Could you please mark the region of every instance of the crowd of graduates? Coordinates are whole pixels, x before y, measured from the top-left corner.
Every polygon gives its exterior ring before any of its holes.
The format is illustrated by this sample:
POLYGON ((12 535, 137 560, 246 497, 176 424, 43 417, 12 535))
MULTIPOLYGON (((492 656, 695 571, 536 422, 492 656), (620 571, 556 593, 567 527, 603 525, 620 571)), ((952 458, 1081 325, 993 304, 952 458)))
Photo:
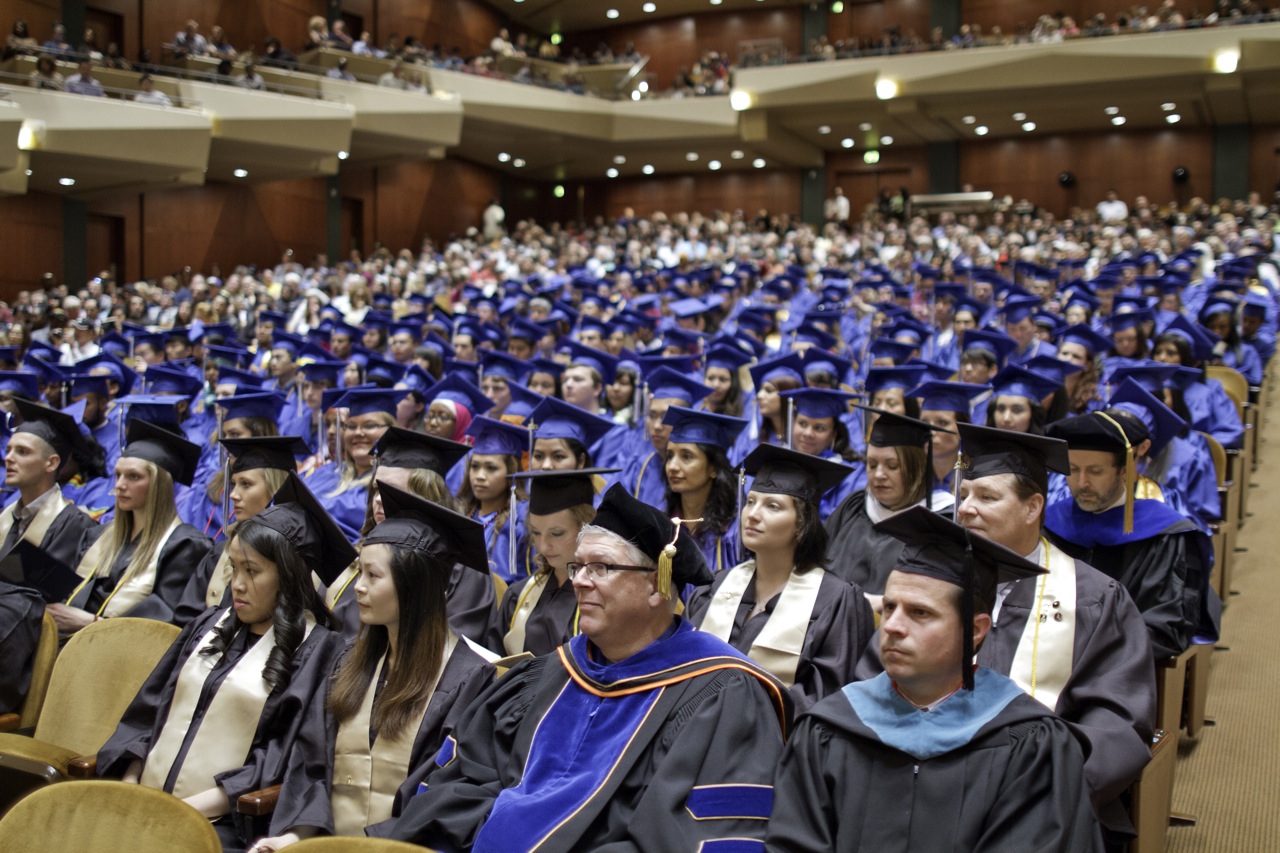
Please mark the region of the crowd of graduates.
MULTIPOLYGON (((264 851, 315 831, 353 833, 394 824, 481 690, 513 657, 550 655, 580 632, 583 576, 637 567, 574 562, 605 493, 681 520, 705 567, 668 580, 692 624, 736 648, 784 685, 797 715, 878 670, 875 626, 885 615, 886 582, 911 536, 885 524, 923 506, 1056 571, 1049 547, 1101 570, 1117 625, 1145 622, 1110 677, 1131 666, 1144 673, 1114 688, 1127 749, 1151 734, 1151 661, 1217 638, 1209 531, 1221 518, 1209 446, 1240 447, 1244 430, 1235 404, 1206 367, 1229 366, 1257 386, 1275 349, 1278 274, 1266 209, 1162 221, 1140 211, 1127 223, 923 220, 813 229, 783 219, 624 219, 574 233, 522 223, 511 237, 348 262, 237 271, 225 280, 188 273, 152 287, 97 281, 73 300, 62 288, 20 296, 23 332, 0 355, 8 496, 0 521, 10 573, 38 586, 64 635, 106 618, 141 615, 185 628, 99 757, 98 771, 170 790, 221 822, 229 848, 250 843, 225 816, 239 794, 285 783, 264 851), (191 716, 232 714, 199 685, 235 679, 241 659, 264 678, 257 729, 190 725, 191 716), (1035 549, 1029 556, 974 489, 994 472, 1026 475, 1035 549), (338 764, 369 753, 387 776, 344 786, 338 764), (188 301, 186 326, 161 328, 161 308, 188 301), (995 445, 1006 468, 972 468, 995 445), (208 748, 215 735, 248 763, 208 748)), ((1115 808, 1146 757, 1117 768, 1121 747, 1086 764, 1099 818, 1119 838, 1132 829, 1115 808)))

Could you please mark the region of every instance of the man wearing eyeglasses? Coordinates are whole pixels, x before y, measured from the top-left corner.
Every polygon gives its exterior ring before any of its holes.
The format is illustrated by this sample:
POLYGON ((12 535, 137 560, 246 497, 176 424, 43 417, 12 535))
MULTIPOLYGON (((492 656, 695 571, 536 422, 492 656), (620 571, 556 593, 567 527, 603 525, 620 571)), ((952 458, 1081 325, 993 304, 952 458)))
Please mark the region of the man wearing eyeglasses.
POLYGON ((519 664, 476 700, 466 714, 470 720, 448 739, 436 759, 437 766, 391 830, 392 837, 440 849, 486 851, 637 849, 655 850, 763 849, 763 836, 773 798, 772 777, 792 711, 785 687, 732 648, 675 614, 680 588, 712 580, 699 548, 686 531, 616 484, 606 493, 593 523, 583 528, 569 570, 580 609, 580 634, 552 653, 519 664))

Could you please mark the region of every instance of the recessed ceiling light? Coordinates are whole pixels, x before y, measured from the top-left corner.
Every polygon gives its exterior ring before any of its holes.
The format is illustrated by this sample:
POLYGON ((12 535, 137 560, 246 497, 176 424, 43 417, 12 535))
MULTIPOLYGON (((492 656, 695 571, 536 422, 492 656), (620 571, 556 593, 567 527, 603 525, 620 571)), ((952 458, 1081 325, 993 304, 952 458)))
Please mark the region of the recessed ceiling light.
POLYGON ((742 150, 733 150, 731 153, 731 157, 734 159, 742 159, 745 155, 742 150))
POLYGON ((498 154, 497 158, 499 162, 504 163, 508 163, 511 159, 511 155, 505 152, 503 152, 498 154))
POLYGON ((708 168, 713 171, 719 170, 722 166, 721 161, 717 160, 711 160, 708 164, 708 168))
POLYGON ((526 161, 521 158, 517 158, 513 160, 512 165, 516 168, 522 168, 526 165, 526 161))
POLYGON ((1166 102, 1161 105, 1161 109, 1166 112, 1170 112, 1176 109, 1176 104, 1172 102, 1166 102))
POLYGON ((26 175, 29 177, 33 175, 33 170, 29 169, 26 170, 26 175))
POLYGON ((1236 49, 1225 49, 1216 53, 1213 58, 1213 67, 1215 72, 1220 73, 1233 73, 1237 69, 1240 57, 1240 52, 1236 49))
POLYGON ((724 1, 722 0, 710 0, 711 5, 716 6, 720 5, 724 1))
POLYGON ((646 175, 650 175, 654 174, 655 170, 654 166, 650 164, 643 165, 642 172, 646 175))
POLYGON ((1116 126, 1120 126, 1125 124, 1126 120, 1124 116, 1117 115, 1111 118, 1111 123, 1116 126))
POLYGON ((753 166, 758 169, 762 169, 766 166, 766 162, 764 158, 756 158, 753 162, 753 166))
POLYGON ((880 144, 883 146, 888 146, 893 144, 894 140, 892 136, 887 135, 880 137, 880 144))
POLYGON ((606 17, 610 19, 618 19, 620 12, 616 9, 611 8, 606 11, 606 17))
POLYGON ((875 164, 879 162, 880 158, 880 151, 872 149, 864 152, 863 157, 864 162, 868 164, 875 164))
POLYGON ((637 101, 641 100, 642 96, 641 91, 637 90, 633 90, 630 97, 633 101, 637 101))
POLYGON ((899 92, 899 84, 896 80, 889 78, 879 78, 875 84, 875 93, 877 98, 881 100, 888 100, 896 97, 899 92))
POLYGON ((1021 125, 1022 129, 1026 132, 1030 132, 1036 129, 1036 123, 1032 121, 1026 121, 1021 125))
POLYGON ((841 147, 848 149, 854 147, 855 143, 854 139, 850 137, 847 137, 841 140, 841 147))
POLYGON ((699 155, 695 152, 688 152, 686 155, 686 160, 690 162, 695 162, 699 159, 699 155))
POLYGON ((614 155, 613 161, 615 165, 622 165, 626 163, 626 157, 623 155, 614 155))
POLYGON ((1025 112, 1015 112, 1012 116, 1013 120, 1020 122, 1026 120, 1027 116, 1025 112))
POLYGON ((967 125, 973 125, 976 121, 976 117, 972 115, 967 115, 962 118, 962 122, 967 125))
POLYGON ((1117 115, 1120 111, 1118 107, 1114 106, 1109 106, 1104 109, 1104 111, 1107 115, 1112 116, 1117 115))
POLYGON ((642 8, 645 13, 652 13, 656 11, 656 7, 655 3, 651 2, 645 2, 642 8))
POLYGON ((66 187, 74 186, 76 182, 73 178, 64 177, 59 179, 59 184, 66 187))
POLYGON ((872 124, 869 122, 863 122, 859 124, 859 130, 863 132, 869 132, 872 128, 872 124))
POLYGON ((1165 116, 1166 122, 1170 124, 1175 124, 1179 122, 1181 118, 1180 114, 1175 113, 1171 113, 1165 116))
POLYGON ((346 160, 349 156, 349 151, 342 150, 338 152, 337 156, 339 160, 346 160))
MULTIPOLYGON (((248 175, 248 171, 244 169, 240 168, 233 171, 233 175, 238 178, 246 178, 248 175)), ((66 179, 62 179, 65 181, 66 179)))
POLYGON ((611 178, 615 178, 619 176, 619 172, 616 168, 610 167, 606 172, 607 177, 611 178))
POLYGON ((987 126, 983 125, 979 125, 974 129, 975 134, 979 136, 984 136, 988 134, 989 130, 987 126))
POLYGON ((649 85, 647 81, 641 80, 637 85, 637 90, 647 93, 649 90, 649 85))
POLYGON ((827 135, 832 132, 832 128, 828 125, 823 125, 818 127, 817 132, 822 135, 827 135))

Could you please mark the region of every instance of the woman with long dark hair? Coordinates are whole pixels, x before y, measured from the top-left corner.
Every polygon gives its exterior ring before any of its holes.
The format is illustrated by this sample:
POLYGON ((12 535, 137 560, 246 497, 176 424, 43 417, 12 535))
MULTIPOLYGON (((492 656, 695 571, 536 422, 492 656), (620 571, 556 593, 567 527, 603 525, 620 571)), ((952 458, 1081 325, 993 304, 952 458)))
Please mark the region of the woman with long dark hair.
POLYGON ((1236 305, 1211 296, 1199 313, 1199 324, 1214 334, 1221 342, 1222 347, 1215 347, 1218 362, 1241 373, 1251 386, 1261 385, 1263 366, 1255 350, 1241 341, 1237 320, 1236 305))
POLYGON ((466 458, 468 475, 457 495, 462 514, 482 524, 485 532, 485 545, 492 571, 506 582, 520 577, 518 547, 516 565, 511 565, 511 542, 520 543, 524 537, 524 521, 527 505, 522 487, 516 489, 517 502, 513 508, 510 504, 511 475, 523 470, 521 461, 529 446, 529 429, 479 415, 472 423, 467 433, 475 439, 471 452, 466 458))
POLYGON ((787 441, 788 408, 790 404, 782 395, 786 391, 796 390, 804 387, 803 361, 800 355, 794 353, 757 364, 749 370, 753 383, 759 417, 758 443, 781 445, 787 441))
POLYGON ((393 820, 418 791, 450 734, 465 718, 463 712, 494 677, 494 669, 481 652, 451 630, 446 613, 446 590, 455 562, 485 577, 488 571, 481 526, 448 509, 382 482, 377 487, 386 516, 366 537, 359 556, 360 574, 356 584, 362 629, 327 681, 327 700, 314 702, 301 722, 307 745, 292 752, 270 827, 271 837, 258 840, 252 850, 268 853, 313 835, 359 836, 383 833, 376 826, 393 820))
POLYGON ((1010 364, 994 378, 992 396, 987 408, 987 418, 985 426, 1037 435, 1044 435, 1047 419, 1047 414, 1042 402, 1060 387, 1059 383, 1036 374, 1022 367, 1010 364))
POLYGON ((1206 376, 1203 365, 1213 357, 1214 344, 1203 328, 1184 317, 1177 317, 1156 339, 1152 359, 1167 364, 1174 364, 1182 368, 1174 377, 1165 400, 1175 412, 1187 420, 1192 429, 1211 435, 1226 448, 1240 448, 1243 438, 1243 426, 1234 404, 1219 381, 1206 376))
POLYGON ((729 642, 788 686, 798 710, 805 710, 853 679, 853 670, 874 630, 872 614, 860 590, 823 568, 828 538, 817 511, 820 496, 853 472, 843 465, 771 445, 761 445, 744 460, 745 472, 755 478, 741 510, 742 545, 752 558, 719 575, 711 585, 695 590, 685 614, 700 629, 729 642))
POLYGON ((665 469, 667 486, 665 502, 668 515, 702 520, 685 525, 703 553, 709 568, 716 575, 740 563, 743 557, 737 520, 737 486, 736 467, 731 464, 726 451, 747 426, 746 420, 685 408, 669 408, 663 422, 671 427, 667 444, 665 469))
POLYGON ((1057 357, 1061 360, 1079 367, 1080 371, 1066 376, 1063 386, 1066 400, 1066 415, 1072 416, 1090 413, 1103 408, 1105 404, 1099 389, 1101 383, 1103 357, 1111 343, 1087 325, 1080 324, 1069 327, 1059 336, 1057 357))
POLYGON ((821 497, 820 514, 824 519, 851 493, 862 488, 865 483, 865 471, 861 457, 853 448, 844 418, 855 395, 838 390, 807 388, 784 392, 782 396, 793 411, 788 446, 802 453, 848 465, 853 472, 821 497))
POLYGON ((227 848, 245 845, 227 814, 240 795, 283 781, 287 758, 300 732, 300 722, 314 704, 340 644, 329 628, 330 617, 312 583, 312 571, 329 580, 355 555, 344 536, 297 477, 291 474, 274 505, 238 526, 227 546, 232 562, 232 607, 211 609, 187 626, 148 678, 97 758, 98 775, 120 778, 173 793, 210 818, 227 848))

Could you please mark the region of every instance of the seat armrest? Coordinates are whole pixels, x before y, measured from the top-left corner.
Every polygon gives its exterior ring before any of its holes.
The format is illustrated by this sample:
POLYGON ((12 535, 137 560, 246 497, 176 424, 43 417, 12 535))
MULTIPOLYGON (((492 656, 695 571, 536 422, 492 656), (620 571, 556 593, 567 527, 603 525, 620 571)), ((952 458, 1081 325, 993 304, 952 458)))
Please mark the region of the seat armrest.
POLYGON ((0 715, 0 732, 11 732, 19 728, 21 717, 15 713, 7 713, 0 715))
POLYGON ((96 759, 96 755, 89 755, 72 759, 68 764, 67 773, 68 777, 74 779, 93 779, 97 777, 96 759))
POLYGON ((266 816, 273 812, 278 802, 281 786, 277 785, 242 795, 237 799, 237 810, 240 814, 255 817, 266 816))

